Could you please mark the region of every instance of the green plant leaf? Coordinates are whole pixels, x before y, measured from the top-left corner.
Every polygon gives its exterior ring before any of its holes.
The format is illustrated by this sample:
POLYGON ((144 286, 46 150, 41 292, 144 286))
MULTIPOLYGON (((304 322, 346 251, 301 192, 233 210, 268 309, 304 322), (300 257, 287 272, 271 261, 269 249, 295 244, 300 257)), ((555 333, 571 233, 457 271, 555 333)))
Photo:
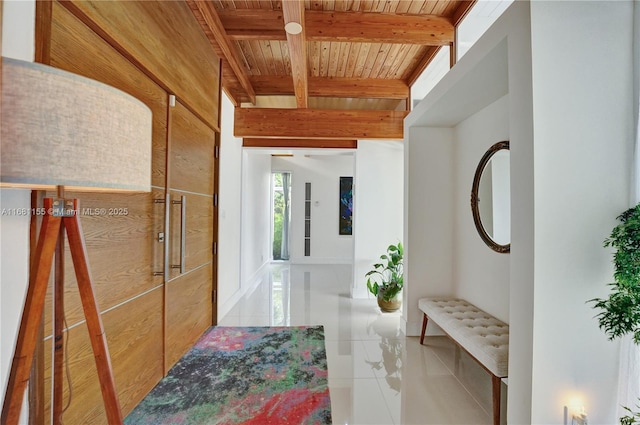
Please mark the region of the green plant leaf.
POLYGON ((599 326, 611 340, 632 333, 635 344, 640 344, 640 203, 634 207, 627 210, 616 218, 621 222, 614 227, 610 235, 604 242, 604 247, 611 247, 615 249, 614 256, 614 282, 610 284, 611 292, 608 298, 598 298, 587 301, 594 303, 593 308, 601 311, 596 316, 599 322, 599 326))
MULTIPOLYGON (((620 424, 623 425, 627 425, 640 424, 640 412, 636 412, 632 411, 629 407, 623 406, 622 406, 624 410, 625 410, 630 413, 630 414, 620 418, 620 424)), ((636 405, 636 408, 640 408, 640 406, 636 405)))
POLYGON ((402 290, 403 284, 403 248, 400 242, 396 245, 389 245, 386 253, 380 256, 381 262, 373 265, 373 269, 366 273, 368 290, 374 295, 381 294, 382 298, 388 301, 395 297, 402 290))
POLYGON ((370 292, 375 296, 379 295, 378 294, 379 287, 377 283, 371 283, 370 279, 368 279, 367 282, 367 287, 370 292))

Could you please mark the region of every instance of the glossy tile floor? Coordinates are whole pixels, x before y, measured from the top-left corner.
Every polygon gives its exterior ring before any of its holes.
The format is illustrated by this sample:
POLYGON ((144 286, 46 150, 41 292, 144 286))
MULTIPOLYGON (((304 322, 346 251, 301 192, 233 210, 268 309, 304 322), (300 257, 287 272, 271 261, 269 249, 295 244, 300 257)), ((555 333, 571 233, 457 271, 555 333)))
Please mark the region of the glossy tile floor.
POLYGON ((491 387, 489 375, 463 353, 458 352, 460 360, 455 368, 456 347, 445 337, 437 336, 426 338, 424 346, 419 345, 419 337, 407 337, 401 332, 400 313, 381 313, 374 299, 350 299, 349 292, 352 276, 351 265, 289 265, 285 263, 273 263, 261 280, 220 322, 220 326, 267 326, 324 325, 329 373, 329 383, 334 424, 491 424, 491 387))

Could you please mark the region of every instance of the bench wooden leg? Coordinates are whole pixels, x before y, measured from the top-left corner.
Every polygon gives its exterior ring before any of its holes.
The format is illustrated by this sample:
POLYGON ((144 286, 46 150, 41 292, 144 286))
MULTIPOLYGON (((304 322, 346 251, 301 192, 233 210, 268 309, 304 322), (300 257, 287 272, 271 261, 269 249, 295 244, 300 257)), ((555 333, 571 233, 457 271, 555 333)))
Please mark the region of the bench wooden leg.
POLYGON ((423 315, 423 320, 421 334, 420 340, 420 344, 423 345, 423 343, 425 335, 428 319, 427 315, 424 312, 423 315))
POLYGON ((493 408, 493 425, 500 425, 501 403, 501 379, 493 374, 492 377, 492 386, 493 408))

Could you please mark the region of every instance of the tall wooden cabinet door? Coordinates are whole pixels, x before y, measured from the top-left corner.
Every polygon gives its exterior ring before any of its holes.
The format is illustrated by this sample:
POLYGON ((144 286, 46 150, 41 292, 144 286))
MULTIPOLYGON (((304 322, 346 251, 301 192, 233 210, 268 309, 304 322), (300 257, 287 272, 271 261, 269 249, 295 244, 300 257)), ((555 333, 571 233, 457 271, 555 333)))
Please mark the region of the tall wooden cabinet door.
MULTIPOLYGON (((95 293, 105 327, 116 384, 123 415, 127 415, 163 376, 163 276, 154 276, 153 271, 162 270, 162 256, 157 254, 157 244, 154 235, 162 231, 162 207, 153 201, 164 196, 166 147, 167 93, 60 3, 51 2, 51 20, 48 59, 50 65, 97 80, 124 91, 139 99, 153 111, 152 192, 127 194, 67 193, 67 197, 80 198, 80 213, 95 293)), ((71 403, 64 416, 66 422, 72 424, 88 423, 99 424, 107 423, 100 391, 100 385, 85 324, 72 261, 66 245, 64 283, 66 321, 69 329, 64 332, 71 389, 71 403)), ((51 369, 48 352, 45 357, 43 395, 46 418, 50 407, 51 369)), ((45 345, 50 343, 52 330, 50 284, 45 319, 45 345)), ((69 399, 69 389, 65 378, 64 387, 64 403, 69 399)))
POLYGON ((169 216, 169 278, 166 284, 166 299, 165 366, 167 370, 183 355, 213 322, 213 250, 214 224, 214 155, 216 132, 203 122, 179 101, 170 109, 169 118, 168 172, 169 216))

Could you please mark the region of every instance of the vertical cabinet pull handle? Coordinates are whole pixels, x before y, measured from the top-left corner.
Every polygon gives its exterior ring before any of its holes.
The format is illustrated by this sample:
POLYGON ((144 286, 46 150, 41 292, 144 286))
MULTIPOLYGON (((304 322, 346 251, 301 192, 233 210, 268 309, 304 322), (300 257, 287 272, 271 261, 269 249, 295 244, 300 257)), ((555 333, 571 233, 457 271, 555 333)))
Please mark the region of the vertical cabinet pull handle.
POLYGON ((165 210, 164 219, 165 217, 164 226, 165 237, 164 248, 164 263, 163 269, 165 282, 166 281, 170 280, 170 221, 171 195, 166 191, 164 202, 165 206, 165 210))
MULTIPOLYGON (((165 235, 164 231, 157 234, 156 242, 164 244, 163 251, 163 256, 164 262, 163 264, 167 265, 167 257, 166 255, 168 251, 168 243, 166 243, 165 235)), ((168 196, 164 198, 159 198, 153 199, 154 204, 165 204, 165 217, 166 215, 166 205, 168 200, 168 196)), ((162 276, 169 277, 166 273, 166 268, 167 267, 163 266, 163 271, 153 271, 153 276, 162 276)), ((165 220, 165 225, 164 229, 167 228, 165 220)))
POLYGON ((185 273, 186 268, 185 267, 186 243, 186 196, 182 195, 180 201, 171 200, 171 204, 176 205, 178 204, 181 205, 181 213, 180 236, 180 263, 176 265, 171 265, 171 268, 180 269, 180 273, 185 273))

